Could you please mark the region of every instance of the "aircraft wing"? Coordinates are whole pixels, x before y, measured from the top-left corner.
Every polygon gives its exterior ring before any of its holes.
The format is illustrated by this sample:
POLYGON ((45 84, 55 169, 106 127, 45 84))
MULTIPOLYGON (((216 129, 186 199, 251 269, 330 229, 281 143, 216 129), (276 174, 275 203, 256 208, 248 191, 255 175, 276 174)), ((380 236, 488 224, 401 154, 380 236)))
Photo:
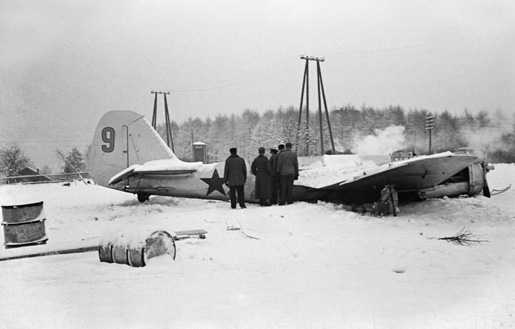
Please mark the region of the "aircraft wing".
POLYGON ((371 171, 367 172, 348 180, 320 188, 321 190, 337 192, 341 198, 347 199, 366 200, 368 202, 372 200, 377 200, 377 196, 384 187, 388 184, 394 184, 395 190, 402 192, 415 191, 436 186, 467 167, 477 160, 477 157, 472 155, 459 155, 447 152, 429 156, 423 156, 402 161, 386 164, 371 171))
POLYGON ((138 176, 153 175, 179 175, 192 173, 197 171, 202 166, 202 162, 188 163, 180 161, 175 161, 174 159, 160 160, 150 161, 144 164, 140 165, 139 164, 133 165, 110 178, 108 185, 114 185, 130 177, 138 175, 138 176))
POLYGON ((346 189, 350 185, 367 185, 370 181, 377 180, 383 178, 393 177, 399 173, 409 164, 405 163, 400 164, 393 163, 389 163, 391 164, 381 166, 372 170, 365 171, 360 175, 354 177, 350 179, 339 182, 320 188, 320 189, 325 190, 337 190, 346 189))

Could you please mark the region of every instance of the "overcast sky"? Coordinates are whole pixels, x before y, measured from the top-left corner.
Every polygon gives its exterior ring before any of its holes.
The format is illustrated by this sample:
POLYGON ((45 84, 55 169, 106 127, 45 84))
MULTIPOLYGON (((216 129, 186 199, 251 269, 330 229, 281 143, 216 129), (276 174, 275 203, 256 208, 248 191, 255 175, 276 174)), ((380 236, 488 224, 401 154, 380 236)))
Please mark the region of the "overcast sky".
MULTIPOLYGON (((378 108, 399 105, 407 109, 426 109, 437 112, 448 110, 454 113, 503 110, 508 113, 515 112, 515 1, 451 0, 417 1, 364 0, 270 1, 233 0, 99 1, 14 1, 0 0, 0 143, 17 142, 38 168, 47 165, 55 168, 55 149, 60 148, 67 152, 76 145, 81 150, 91 142, 97 122, 104 113, 111 110, 132 110, 151 118, 153 103, 152 90, 170 91, 168 101, 172 119, 180 123, 189 117, 212 118, 221 113, 239 113, 246 108, 261 111, 299 105, 305 63, 299 55, 326 57, 321 66, 328 108, 340 107, 349 103, 359 107, 364 104, 378 108)), ((311 109, 316 110, 316 70, 313 62, 310 72, 311 109)))

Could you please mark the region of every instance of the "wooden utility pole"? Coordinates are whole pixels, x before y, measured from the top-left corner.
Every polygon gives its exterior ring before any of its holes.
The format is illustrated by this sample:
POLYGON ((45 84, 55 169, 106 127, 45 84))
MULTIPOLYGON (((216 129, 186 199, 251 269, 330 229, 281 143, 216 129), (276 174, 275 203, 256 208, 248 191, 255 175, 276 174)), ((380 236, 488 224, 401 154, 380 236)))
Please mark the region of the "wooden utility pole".
MULTIPOLYGON (((321 89, 324 105, 326 117, 330 138, 331 146, 333 154, 336 154, 335 146, 334 144, 334 140, 331 127, 330 120, 325 94, 320 66, 320 62, 318 61, 317 61, 317 71, 318 75, 319 89, 321 89)), ((322 115, 320 103, 320 91, 319 93, 319 103, 320 123, 321 139, 322 143, 321 144, 321 149, 323 155, 324 153, 323 145, 322 132, 322 115)))
MULTIPOLYGON (((301 56, 301 58, 306 60, 302 87, 300 104, 299 111, 298 127, 297 136, 297 141, 296 146, 299 150, 299 136, 301 128, 302 118, 302 113, 304 97, 304 93, 306 90, 306 125, 307 131, 309 128, 309 59, 305 56, 301 56)), ((306 143, 306 155, 308 155, 309 147, 308 143, 306 143)))
POLYGON ((169 92, 155 91, 151 91, 152 94, 155 94, 154 103, 152 122, 152 126, 157 132, 157 95, 159 94, 163 94, 164 96, 165 114, 165 127, 167 139, 166 138, 167 145, 171 148, 174 153, 174 149, 173 138, 171 127, 171 122, 168 107, 167 99, 166 95, 171 93, 169 92))
MULTIPOLYGON (((321 103, 323 98, 327 123, 329 131, 332 150, 333 154, 336 154, 329 116, 321 72, 320 63, 326 60, 322 57, 304 56, 303 54, 300 58, 306 61, 303 81, 299 111, 298 129, 300 133, 302 119, 302 115, 304 95, 304 91, 306 91, 306 127, 309 132, 309 61, 317 61, 317 74, 318 96, 318 101, 320 133, 321 150, 321 154, 324 154, 323 129, 323 120, 322 107, 321 103)), ((308 140, 306 140, 306 155, 309 155, 309 149, 308 140)))
POLYGON ((427 130, 429 134, 429 144, 428 148, 429 154, 432 154, 432 131, 434 128, 434 117, 430 114, 428 114, 425 119, 425 130, 427 130))

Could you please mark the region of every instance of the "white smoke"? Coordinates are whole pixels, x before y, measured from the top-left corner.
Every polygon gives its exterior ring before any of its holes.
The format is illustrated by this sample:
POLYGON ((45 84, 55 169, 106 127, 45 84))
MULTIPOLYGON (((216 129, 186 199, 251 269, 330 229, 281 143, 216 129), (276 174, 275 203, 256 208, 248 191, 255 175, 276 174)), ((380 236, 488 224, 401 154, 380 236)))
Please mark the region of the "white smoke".
POLYGON ((461 129, 461 132, 467 141, 468 146, 472 148, 487 151, 495 150, 500 146, 501 142, 501 137, 502 133, 499 129, 491 127, 485 127, 480 129, 466 128, 461 129))
POLYGON ((469 147, 489 152, 501 149, 507 149, 511 146, 502 142, 502 136, 513 132, 515 128, 515 114, 507 115, 500 110, 498 110, 493 117, 490 118, 488 126, 479 128, 477 127, 464 127, 459 130, 466 140, 469 147))
POLYGON ((336 152, 339 153, 344 153, 345 151, 345 146, 339 141, 341 140, 336 139, 334 140, 335 148, 336 152))
POLYGON ((392 125, 382 130, 378 129, 374 130, 374 135, 363 136, 359 135, 355 136, 353 142, 352 152, 359 155, 388 155, 394 152, 405 148, 407 143, 404 133, 405 131, 405 127, 392 125))

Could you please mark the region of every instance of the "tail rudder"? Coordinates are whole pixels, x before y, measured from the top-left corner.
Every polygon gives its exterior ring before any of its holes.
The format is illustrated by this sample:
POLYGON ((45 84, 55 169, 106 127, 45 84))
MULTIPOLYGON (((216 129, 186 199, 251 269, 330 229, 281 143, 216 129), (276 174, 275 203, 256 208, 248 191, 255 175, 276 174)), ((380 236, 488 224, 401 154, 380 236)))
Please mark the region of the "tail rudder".
POLYGON ((89 152, 88 157, 88 170, 94 181, 98 184, 106 187, 111 177, 130 166, 134 164, 142 164, 148 161, 155 160, 177 158, 174 154, 146 119, 142 115, 129 111, 111 111, 104 115, 97 126, 89 152))

